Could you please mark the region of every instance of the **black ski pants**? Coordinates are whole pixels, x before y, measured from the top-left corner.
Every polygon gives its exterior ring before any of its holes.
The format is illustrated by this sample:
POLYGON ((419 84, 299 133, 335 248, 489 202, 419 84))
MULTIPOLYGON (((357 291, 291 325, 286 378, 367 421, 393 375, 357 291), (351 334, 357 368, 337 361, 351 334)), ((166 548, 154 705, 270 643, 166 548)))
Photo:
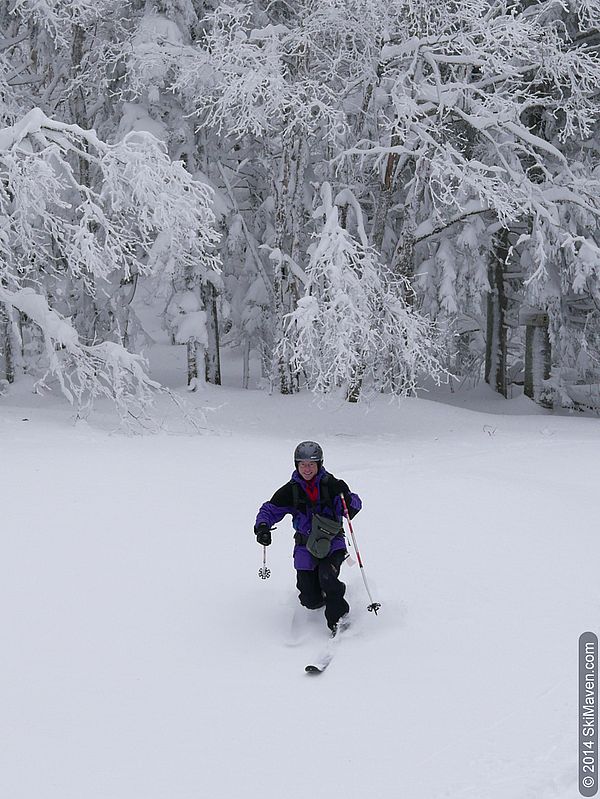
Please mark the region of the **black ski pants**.
POLYGON ((338 579, 341 565, 347 554, 345 550, 339 550, 318 561, 318 564, 314 570, 297 570, 297 587, 299 591, 299 601, 305 607, 311 609, 321 608, 325 604, 325 615, 328 626, 332 628, 344 614, 349 613, 349 606, 344 597, 346 588, 345 584, 338 579))

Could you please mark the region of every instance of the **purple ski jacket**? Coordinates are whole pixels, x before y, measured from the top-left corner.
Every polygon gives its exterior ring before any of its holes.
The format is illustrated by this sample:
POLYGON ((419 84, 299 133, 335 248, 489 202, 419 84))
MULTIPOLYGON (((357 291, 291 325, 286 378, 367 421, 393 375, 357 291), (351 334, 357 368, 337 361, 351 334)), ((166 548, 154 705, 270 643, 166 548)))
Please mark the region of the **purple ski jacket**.
MULTIPOLYGON (((358 494, 351 493, 345 481, 337 479, 321 467, 315 478, 315 482, 319 489, 319 498, 313 507, 305 491, 306 483, 296 469, 294 470, 291 480, 275 492, 271 500, 262 504, 256 517, 255 528, 262 523, 271 527, 281 521, 286 514, 291 514, 296 543, 293 554, 294 566, 296 570, 313 570, 318 562, 305 546, 311 531, 313 511, 324 516, 341 520, 343 516, 343 508, 339 494, 343 492, 351 519, 363 507, 358 494), (321 503, 321 482, 327 474, 327 490, 332 501, 333 507, 321 503), (294 507, 294 491, 291 483, 297 483, 300 487, 299 498, 299 507, 294 507)), ((342 533, 334 538, 331 545, 331 551, 346 550, 346 536, 342 533)))

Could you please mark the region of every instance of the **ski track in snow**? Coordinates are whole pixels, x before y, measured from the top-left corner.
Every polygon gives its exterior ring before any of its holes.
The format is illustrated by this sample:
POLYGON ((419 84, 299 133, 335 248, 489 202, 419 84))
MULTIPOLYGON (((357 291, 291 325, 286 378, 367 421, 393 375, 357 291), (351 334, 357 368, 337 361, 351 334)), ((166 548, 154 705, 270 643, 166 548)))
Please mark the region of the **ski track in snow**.
POLYGON ((576 795, 576 733, 577 639, 585 629, 598 630, 600 590, 593 574, 600 555, 597 521, 600 427, 596 420, 535 414, 492 415, 422 400, 364 407, 314 404, 306 395, 288 398, 209 387, 199 401, 223 407, 211 417, 216 433, 197 437, 178 429, 172 408, 162 409, 176 435, 133 437, 111 432, 115 423, 100 413, 87 424, 72 426, 65 406, 17 393, 0 401, 3 556, 0 567, 1 649, 0 796, 10 799, 269 799, 395 797, 406 799, 574 799, 576 795), (295 646, 288 646, 295 601, 290 520, 280 523, 268 551, 269 581, 256 577, 263 556, 251 533, 256 509, 290 476, 292 447, 304 437, 323 443, 327 467, 361 495, 365 507, 354 523, 372 594, 383 606, 377 617, 369 613, 358 566, 343 568, 354 619, 326 672, 314 680, 303 667, 321 651, 328 637, 324 623, 314 611, 295 646))

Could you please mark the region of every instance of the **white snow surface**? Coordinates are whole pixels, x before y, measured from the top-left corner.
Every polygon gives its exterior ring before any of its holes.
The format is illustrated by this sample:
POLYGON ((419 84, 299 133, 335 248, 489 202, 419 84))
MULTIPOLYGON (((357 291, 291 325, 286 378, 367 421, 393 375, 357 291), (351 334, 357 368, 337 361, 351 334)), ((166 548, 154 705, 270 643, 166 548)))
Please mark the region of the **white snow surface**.
POLYGON ((0 795, 9 799, 312 799, 389 799, 576 799, 577 643, 581 631, 598 630, 600 537, 597 532, 600 427, 597 419, 550 415, 521 399, 501 403, 483 391, 471 396, 471 408, 422 399, 365 406, 314 403, 308 395, 285 397, 232 387, 219 388, 209 386, 189 400, 213 408, 205 436, 178 429, 175 407, 158 407, 168 433, 135 437, 114 430, 104 411, 74 426, 66 403, 13 388, 0 399, 0 492, 2 501, 0 795), (290 518, 279 524, 268 552, 269 581, 257 578, 262 554, 251 531, 258 506, 291 476, 293 446, 309 437, 323 444, 327 467, 360 494, 365 505, 354 526, 372 592, 382 606, 379 616, 371 614, 358 566, 343 566, 354 621, 324 675, 306 676, 304 666, 320 652, 327 635, 321 612, 306 612, 306 637, 292 647, 288 638, 296 604, 290 518))

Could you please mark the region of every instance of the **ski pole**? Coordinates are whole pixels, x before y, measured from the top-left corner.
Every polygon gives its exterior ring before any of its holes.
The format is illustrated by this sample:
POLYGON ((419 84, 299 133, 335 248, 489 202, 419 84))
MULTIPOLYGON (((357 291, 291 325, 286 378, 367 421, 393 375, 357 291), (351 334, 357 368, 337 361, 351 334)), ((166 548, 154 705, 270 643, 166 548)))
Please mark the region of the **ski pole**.
POLYGON ((374 602, 368 585, 365 571, 357 544, 344 495, 340 493, 344 514, 347 520, 353 544, 367 593, 371 603, 368 607, 368 611, 372 611, 376 615, 381 606, 379 602, 374 602))
POLYGON ((258 574, 261 579, 268 579, 271 574, 271 570, 267 566, 266 557, 266 553, 267 547, 263 545, 263 565, 258 569, 258 574))

